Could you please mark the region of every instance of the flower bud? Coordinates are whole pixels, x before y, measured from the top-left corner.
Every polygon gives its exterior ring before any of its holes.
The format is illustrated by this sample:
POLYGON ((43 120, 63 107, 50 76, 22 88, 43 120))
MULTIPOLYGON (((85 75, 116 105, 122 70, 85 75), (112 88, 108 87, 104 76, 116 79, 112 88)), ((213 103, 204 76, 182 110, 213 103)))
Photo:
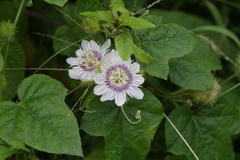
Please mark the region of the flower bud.
POLYGON ((9 21, 4 21, 0 23, 0 37, 6 38, 8 41, 11 41, 13 38, 15 34, 15 28, 14 24, 9 21))
POLYGON ((193 99, 196 103, 207 104, 213 104, 215 101, 220 91, 221 87, 217 81, 214 81, 213 87, 212 90, 208 91, 197 91, 193 93, 193 99))
POLYGON ((95 20, 91 18, 85 18, 84 20, 83 18, 83 23, 82 23, 85 30, 89 33, 95 33, 99 31, 100 31, 100 27, 98 21, 95 20))

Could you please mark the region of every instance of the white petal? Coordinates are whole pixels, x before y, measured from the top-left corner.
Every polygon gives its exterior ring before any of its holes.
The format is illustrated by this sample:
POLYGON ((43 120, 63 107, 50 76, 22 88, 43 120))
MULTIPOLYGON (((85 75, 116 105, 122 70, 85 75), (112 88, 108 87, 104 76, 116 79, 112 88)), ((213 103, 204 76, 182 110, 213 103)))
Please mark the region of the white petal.
POLYGON ((75 53, 76 53, 76 55, 80 57, 84 55, 84 53, 82 49, 78 49, 75 53))
POLYGON ((135 76, 134 74, 133 81, 133 85, 139 86, 144 83, 144 79, 142 75, 136 74, 135 76))
POLYGON ((123 106, 123 105, 126 101, 126 93, 117 93, 115 96, 115 102, 117 106, 123 106))
POLYGON ((95 41, 91 40, 90 42, 91 50, 93 50, 100 51, 100 47, 99 46, 95 41))
POLYGON ((106 92, 106 93, 101 96, 100 100, 103 102, 109 100, 113 100, 115 97, 115 93, 109 90, 106 92))
POLYGON ((107 87, 105 85, 101 84, 102 85, 96 85, 94 89, 94 94, 97 95, 102 95, 107 91, 107 87))
POLYGON ((72 57, 68 58, 67 57, 66 61, 69 65, 74 66, 79 65, 80 58, 79 60, 79 58, 75 58, 72 57))
POLYGON ((81 68, 73 68, 68 71, 69 73, 69 77, 72 79, 81 80, 82 78, 82 74, 83 72, 81 68))
POLYGON ((85 79, 83 80, 89 81, 93 81, 96 73, 94 72, 86 72, 85 70, 85 79))
POLYGON ((104 57, 103 62, 104 63, 108 65, 108 66, 120 64, 124 62, 119 55, 117 51, 113 50, 109 53, 109 54, 104 57))
POLYGON ((94 80, 96 84, 100 84, 104 83, 105 79, 105 77, 103 73, 99 73, 95 75, 97 76, 94 77, 94 80))
POLYGON ((132 62, 131 58, 127 59, 129 60, 124 61, 124 63, 126 66, 130 66, 132 62))
POLYGON ((144 95, 142 91, 142 90, 135 86, 130 87, 127 91, 127 94, 132 98, 141 99, 145 96, 144 95))
POLYGON ((85 40, 83 40, 81 44, 82 46, 83 51, 87 51, 91 50, 91 47, 89 42, 85 40))
POLYGON ((101 50, 107 50, 111 45, 111 40, 109 39, 101 46, 101 50))
POLYGON ((129 66, 129 70, 134 74, 138 73, 140 70, 140 65, 137 63, 135 62, 130 65, 129 66))

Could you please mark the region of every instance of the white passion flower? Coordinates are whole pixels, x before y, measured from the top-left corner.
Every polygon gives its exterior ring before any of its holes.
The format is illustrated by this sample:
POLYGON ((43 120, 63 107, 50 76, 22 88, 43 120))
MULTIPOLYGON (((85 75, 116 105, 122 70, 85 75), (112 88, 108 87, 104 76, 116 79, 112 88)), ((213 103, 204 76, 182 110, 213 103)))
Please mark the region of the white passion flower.
POLYGON ((139 74, 137 74, 140 70, 140 66, 138 63, 134 62, 132 63, 130 59, 126 61, 123 61, 119 55, 117 51, 113 50, 106 56, 105 56, 102 62, 101 69, 102 73, 98 73, 95 77, 94 80, 97 85, 95 86, 94 90, 94 94, 98 95, 102 95, 100 99, 101 101, 114 100, 115 98, 115 102, 117 106, 123 106, 126 101, 126 97, 128 94, 131 98, 142 99, 144 95, 142 91, 139 88, 140 85, 143 84, 144 80, 143 76, 139 74))
POLYGON ((69 77, 73 79, 84 81, 93 81, 95 76, 97 72, 99 63, 101 62, 103 58, 111 44, 111 42, 109 38, 102 46, 100 46, 94 41, 93 40, 89 41, 83 40, 81 44, 81 48, 79 48, 76 52, 76 56, 78 57, 73 57, 67 58, 67 62, 72 68, 68 70, 69 74, 69 77))

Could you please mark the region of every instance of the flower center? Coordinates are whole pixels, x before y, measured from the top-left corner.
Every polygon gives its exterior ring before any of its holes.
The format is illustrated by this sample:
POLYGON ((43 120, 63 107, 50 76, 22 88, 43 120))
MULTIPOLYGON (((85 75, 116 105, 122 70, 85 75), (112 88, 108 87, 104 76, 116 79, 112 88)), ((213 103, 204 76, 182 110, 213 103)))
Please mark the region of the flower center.
POLYGON ((121 64, 120 65, 116 65, 109 68, 106 73, 105 76, 106 76, 106 80, 105 82, 107 86, 115 91, 120 92, 126 90, 132 82, 132 75, 128 68, 125 65, 121 64))
POLYGON ((81 68, 86 71, 92 71, 96 69, 99 61, 101 60, 101 57, 99 53, 95 51, 87 51, 89 52, 85 52, 83 56, 82 56, 80 61, 79 63, 81 68))

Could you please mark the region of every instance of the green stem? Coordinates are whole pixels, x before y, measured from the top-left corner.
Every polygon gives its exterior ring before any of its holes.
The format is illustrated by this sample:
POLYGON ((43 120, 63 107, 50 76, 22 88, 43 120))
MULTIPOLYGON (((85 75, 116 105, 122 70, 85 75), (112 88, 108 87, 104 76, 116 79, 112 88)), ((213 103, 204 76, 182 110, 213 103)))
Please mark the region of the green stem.
POLYGON ((22 0, 19 8, 16 16, 14 22, 14 26, 18 25, 17 24, 21 13, 25 3, 25 0, 22 0))

